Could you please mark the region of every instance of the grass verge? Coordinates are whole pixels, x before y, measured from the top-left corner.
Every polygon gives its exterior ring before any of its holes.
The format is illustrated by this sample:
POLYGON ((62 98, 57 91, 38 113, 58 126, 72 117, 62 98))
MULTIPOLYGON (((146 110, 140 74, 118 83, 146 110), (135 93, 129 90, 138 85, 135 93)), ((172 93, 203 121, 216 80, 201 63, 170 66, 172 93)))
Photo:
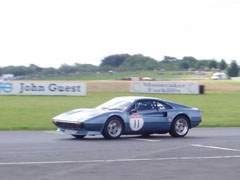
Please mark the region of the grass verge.
POLYGON ((108 93, 103 92, 99 93, 90 93, 85 97, 54 96, 0 96, 0 130, 51 130, 56 128, 51 122, 51 118, 61 113, 72 109, 81 108, 89 108, 94 107, 114 97, 130 95, 151 96, 171 101, 193 107, 199 108, 202 111, 203 121, 199 127, 240 127, 240 105, 239 101, 240 97, 240 92, 230 93, 209 93, 202 95, 173 95, 151 94, 114 93, 108 93))

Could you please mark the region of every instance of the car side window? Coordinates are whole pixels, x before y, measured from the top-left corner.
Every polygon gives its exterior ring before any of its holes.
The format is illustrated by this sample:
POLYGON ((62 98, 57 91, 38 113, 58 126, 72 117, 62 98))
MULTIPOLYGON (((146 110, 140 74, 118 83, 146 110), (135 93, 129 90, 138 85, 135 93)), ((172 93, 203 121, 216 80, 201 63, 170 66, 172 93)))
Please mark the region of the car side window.
POLYGON ((147 100, 142 100, 144 101, 139 101, 135 103, 135 109, 138 111, 147 111, 154 110, 155 109, 156 111, 156 104, 153 103, 153 101, 147 100))
POLYGON ((155 103, 158 110, 171 109, 171 107, 165 104, 158 101, 154 101, 154 103, 155 103))

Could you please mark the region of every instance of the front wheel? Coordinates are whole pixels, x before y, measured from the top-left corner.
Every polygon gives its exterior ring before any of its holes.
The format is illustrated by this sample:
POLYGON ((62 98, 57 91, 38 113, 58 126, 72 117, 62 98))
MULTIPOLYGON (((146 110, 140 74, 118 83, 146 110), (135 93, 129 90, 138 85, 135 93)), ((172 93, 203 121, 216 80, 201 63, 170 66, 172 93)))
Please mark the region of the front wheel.
POLYGON ((189 130, 189 124, 188 119, 184 116, 180 116, 178 117, 173 121, 170 132, 169 132, 172 137, 184 137, 186 134, 187 136, 187 134, 189 130))
POLYGON ((103 133, 103 136, 107 139, 116 139, 120 137, 123 131, 123 123, 121 119, 117 117, 112 117, 106 122, 102 135, 103 133))

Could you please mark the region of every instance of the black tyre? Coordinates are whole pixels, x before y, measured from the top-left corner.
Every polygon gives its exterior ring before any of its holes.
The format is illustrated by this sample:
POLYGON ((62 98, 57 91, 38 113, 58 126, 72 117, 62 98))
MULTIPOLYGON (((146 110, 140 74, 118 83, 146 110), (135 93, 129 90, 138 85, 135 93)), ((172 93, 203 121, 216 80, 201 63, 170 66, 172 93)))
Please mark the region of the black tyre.
POLYGON ((82 139, 86 136, 84 135, 71 135, 74 137, 78 139, 82 139))
POLYGON ((151 136, 151 134, 149 133, 142 133, 142 135, 141 133, 142 137, 147 138, 151 136))
POLYGON ((112 117, 106 122, 102 135, 103 133, 104 138, 109 139, 116 139, 120 137, 123 131, 123 123, 121 119, 117 117, 112 117))
POLYGON ((187 134, 189 130, 189 122, 187 117, 183 116, 180 116, 175 119, 174 120, 172 124, 171 129, 169 133, 172 137, 184 137, 186 134, 187 136, 187 134))

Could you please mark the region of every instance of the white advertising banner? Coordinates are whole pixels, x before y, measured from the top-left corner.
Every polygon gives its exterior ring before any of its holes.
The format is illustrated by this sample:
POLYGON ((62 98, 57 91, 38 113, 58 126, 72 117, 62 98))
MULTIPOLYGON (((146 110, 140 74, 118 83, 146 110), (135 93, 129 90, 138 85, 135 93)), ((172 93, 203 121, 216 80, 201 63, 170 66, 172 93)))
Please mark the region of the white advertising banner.
POLYGON ((199 94, 199 85, 198 83, 184 82, 175 82, 177 83, 171 82, 148 82, 144 81, 146 82, 131 82, 130 92, 137 93, 150 93, 169 94, 199 94))
POLYGON ((0 82, 0 95, 54 95, 75 96, 86 96, 86 85, 87 84, 83 83, 64 81, 56 82, 58 81, 4 81, 0 82))

